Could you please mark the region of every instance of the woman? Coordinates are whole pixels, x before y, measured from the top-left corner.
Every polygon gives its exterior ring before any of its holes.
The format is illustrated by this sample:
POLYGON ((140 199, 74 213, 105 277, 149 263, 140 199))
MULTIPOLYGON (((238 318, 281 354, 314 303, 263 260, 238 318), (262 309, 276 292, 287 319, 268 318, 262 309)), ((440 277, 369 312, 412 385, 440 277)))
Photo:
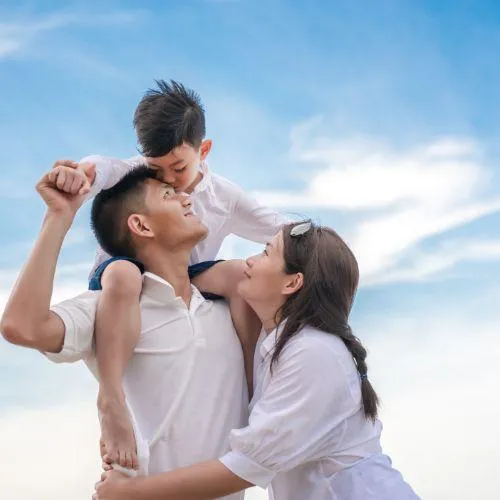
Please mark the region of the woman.
POLYGON ((418 498, 381 451, 380 440, 381 425, 377 418, 378 398, 368 378, 365 349, 349 328, 348 319, 358 284, 358 267, 354 256, 342 239, 332 229, 316 226, 308 222, 288 225, 267 245, 263 253, 248 259, 244 277, 239 286, 240 295, 251 305, 262 322, 263 329, 256 349, 254 367, 255 392, 250 406, 251 412, 249 426, 231 433, 231 451, 219 459, 176 470, 165 474, 131 479, 115 471, 103 473, 103 481, 96 486, 95 500, 183 499, 192 500, 222 497, 254 485, 269 487, 273 500, 412 500, 418 498))

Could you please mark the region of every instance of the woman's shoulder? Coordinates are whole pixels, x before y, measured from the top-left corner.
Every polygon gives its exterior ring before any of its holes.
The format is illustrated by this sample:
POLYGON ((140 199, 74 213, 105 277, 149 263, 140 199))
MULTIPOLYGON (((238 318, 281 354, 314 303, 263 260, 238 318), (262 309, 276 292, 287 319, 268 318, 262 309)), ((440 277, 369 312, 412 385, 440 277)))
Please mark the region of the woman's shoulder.
POLYGON ((309 360, 314 363, 323 361, 330 364, 333 360, 352 361, 352 358, 343 341, 339 337, 312 326, 306 325, 295 335, 288 341, 283 351, 284 356, 300 356, 304 361, 309 360))

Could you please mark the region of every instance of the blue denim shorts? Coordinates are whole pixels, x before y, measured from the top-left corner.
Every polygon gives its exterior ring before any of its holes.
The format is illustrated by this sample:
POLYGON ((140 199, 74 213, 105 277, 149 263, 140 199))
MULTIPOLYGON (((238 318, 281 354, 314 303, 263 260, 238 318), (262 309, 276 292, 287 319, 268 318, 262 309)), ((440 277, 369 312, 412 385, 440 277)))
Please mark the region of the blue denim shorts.
MULTIPOLYGON (((89 290, 102 290, 101 278, 107 266, 115 261, 122 260, 128 261, 136 265, 139 269, 141 273, 144 273, 145 269, 143 264, 137 260, 132 258, 118 256, 120 257, 113 257, 105 261, 98 266, 89 280, 89 290)), ((223 260, 216 260, 214 261, 206 261, 195 264, 188 267, 188 274, 190 279, 192 279, 223 260)), ((219 300, 225 298, 218 295, 206 292, 202 292, 202 294, 206 299, 213 300, 219 300)))

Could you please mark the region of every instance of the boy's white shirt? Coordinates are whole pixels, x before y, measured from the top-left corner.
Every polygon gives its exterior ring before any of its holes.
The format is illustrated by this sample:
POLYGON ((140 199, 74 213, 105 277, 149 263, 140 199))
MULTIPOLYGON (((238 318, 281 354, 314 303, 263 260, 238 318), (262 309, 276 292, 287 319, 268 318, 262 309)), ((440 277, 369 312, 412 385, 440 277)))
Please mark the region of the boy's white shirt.
MULTIPOLYGON (((265 243, 273 237, 288 220, 285 216, 270 208, 261 205, 241 188, 227 179, 211 172, 206 162, 200 165, 203 178, 190 195, 194 211, 208 228, 208 236, 194 248, 190 257, 190 264, 216 259, 224 238, 231 234, 259 243, 265 243)), ((128 172, 139 165, 145 163, 145 158, 138 156, 125 160, 91 154, 80 161, 96 164, 96 178, 87 198, 92 198, 102 190, 111 188, 128 172)), ((99 249, 96 258, 94 269, 109 257, 103 250, 99 249)))

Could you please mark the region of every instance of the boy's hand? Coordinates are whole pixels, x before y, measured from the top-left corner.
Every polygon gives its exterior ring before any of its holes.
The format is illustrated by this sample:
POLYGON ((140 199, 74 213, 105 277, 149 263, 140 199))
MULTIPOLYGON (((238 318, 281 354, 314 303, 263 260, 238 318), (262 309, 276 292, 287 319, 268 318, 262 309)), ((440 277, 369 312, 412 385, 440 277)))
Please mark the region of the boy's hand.
POLYGON ((55 163, 53 168, 49 175, 49 181, 55 185, 61 192, 74 195, 84 195, 88 193, 95 179, 95 165, 87 163, 83 163, 79 164, 70 160, 60 160, 55 163))
MULTIPOLYGON (((50 212, 61 214, 67 214, 72 218, 84 201, 84 194, 80 193, 82 186, 76 193, 66 192, 60 189, 57 185, 57 173, 59 168, 72 168, 66 166, 67 160, 55 162, 53 169, 44 175, 38 183, 36 187, 37 191, 45 202, 50 212)), ((86 172, 87 181, 95 176, 95 165, 88 165, 81 171, 86 172)))

